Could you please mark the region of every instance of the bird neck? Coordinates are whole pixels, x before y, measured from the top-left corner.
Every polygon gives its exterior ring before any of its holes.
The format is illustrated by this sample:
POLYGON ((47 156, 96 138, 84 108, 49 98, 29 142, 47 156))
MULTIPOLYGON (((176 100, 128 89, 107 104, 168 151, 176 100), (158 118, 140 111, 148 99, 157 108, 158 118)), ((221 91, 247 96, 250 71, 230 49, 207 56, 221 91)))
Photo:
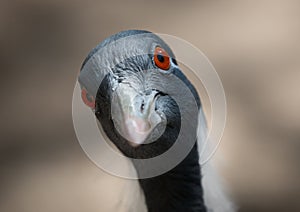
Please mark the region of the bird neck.
POLYGON ((203 192, 201 182, 201 173, 200 169, 198 152, 196 143, 190 152, 182 162, 175 167, 169 171, 159 176, 153 177, 154 178, 140 179, 139 181, 145 195, 146 204, 149 212, 170 211, 190 211, 205 212, 206 210, 203 199, 203 192))

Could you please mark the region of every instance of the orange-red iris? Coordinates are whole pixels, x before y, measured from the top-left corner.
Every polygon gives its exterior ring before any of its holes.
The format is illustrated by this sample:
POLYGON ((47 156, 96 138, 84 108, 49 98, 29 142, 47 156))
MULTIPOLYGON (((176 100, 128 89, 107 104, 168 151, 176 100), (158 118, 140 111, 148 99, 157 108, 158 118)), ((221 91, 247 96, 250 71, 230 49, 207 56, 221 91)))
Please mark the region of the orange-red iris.
POLYGON ((95 102, 94 97, 87 93, 86 89, 84 88, 82 88, 81 96, 84 103, 88 106, 93 109, 95 108, 95 102))
POLYGON ((164 49, 160 47, 156 47, 155 49, 154 56, 154 61, 157 67, 161 68, 159 69, 168 70, 170 67, 170 58, 168 54, 164 49))

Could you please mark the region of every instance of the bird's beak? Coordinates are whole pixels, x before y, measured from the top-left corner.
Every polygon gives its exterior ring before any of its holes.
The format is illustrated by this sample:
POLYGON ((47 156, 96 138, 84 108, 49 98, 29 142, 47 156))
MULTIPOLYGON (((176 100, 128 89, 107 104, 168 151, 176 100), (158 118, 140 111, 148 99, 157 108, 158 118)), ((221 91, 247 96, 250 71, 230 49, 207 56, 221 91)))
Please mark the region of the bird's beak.
POLYGON ((112 104, 112 117, 115 127, 121 135, 129 141, 132 146, 138 146, 142 144, 150 142, 148 138, 153 130, 158 124, 162 122, 162 118, 155 110, 155 97, 156 91, 151 91, 146 94, 140 93, 128 85, 126 84, 120 84, 117 90, 113 93, 112 104))

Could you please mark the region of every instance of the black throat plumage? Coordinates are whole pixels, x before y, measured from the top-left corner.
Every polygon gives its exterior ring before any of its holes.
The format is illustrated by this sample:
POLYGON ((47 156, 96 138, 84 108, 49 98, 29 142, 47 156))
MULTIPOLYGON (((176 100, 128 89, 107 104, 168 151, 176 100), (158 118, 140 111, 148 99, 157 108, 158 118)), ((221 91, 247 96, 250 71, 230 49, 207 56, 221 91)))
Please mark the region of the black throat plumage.
POLYGON ((183 211, 188 212, 205 212, 206 209, 203 198, 203 191, 201 183, 201 179, 200 168, 198 161, 198 155, 197 144, 195 144, 191 151, 185 159, 179 164, 174 168, 166 173, 156 177, 145 179, 140 179, 139 181, 143 190, 145 194, 146 202, 149 212, 170 211, 179 212, 183 211))
MULTIPOLYGON (((150 178, 140 179, 139 182, 144 192, 147 207, 149 212, 172 211, 176 212, 185 211, 195 211, 199 212, 206 211, 206 209, 203 198, 203 191, 201 183, 201 169, 199 163, 199 157, 197 145, 196 141, 194 146, 187 156, 175 167, 162 175, 150 178)), ((110 75, 107 75, 100 85, 96 99, 96 108, 95 113, 101 124, 103 130, 113 143, 128 157, 136 159, 143 159, 155 157, 167 151, 173 144, 177 137, 180 130, 180 112, 177 104, 169 95, 163 95, 157 100, 157 104, 167 116, 167 126, 165 131, 156 142, 139 146, 135 148, 132 147, 127 140, 120 135, 114 126, 111 115, 111 95, 112 89, 108 79, 110 75), (173 106, 172 116, 168 116, 168 111, 163 111, 169 107, 164 107, 164 102, 168 102, 168 105, 172 104, 173 106)), ((147 168, 133 162, 135 167, 139 176, 139 170, 147 168)))

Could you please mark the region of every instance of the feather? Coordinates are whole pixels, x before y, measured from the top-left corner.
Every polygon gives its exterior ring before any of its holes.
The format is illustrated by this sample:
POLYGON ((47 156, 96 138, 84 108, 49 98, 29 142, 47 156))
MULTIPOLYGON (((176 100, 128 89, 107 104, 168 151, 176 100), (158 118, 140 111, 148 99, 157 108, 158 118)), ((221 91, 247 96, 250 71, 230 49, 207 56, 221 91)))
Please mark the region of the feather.
POLYGON ((200 155, 199 163, 201 164, 202 172, 202 184, 204 192, 204 201, 207 207, 208 212, 233 212, 237 210, 234 204, 230 199, 229 195, 226 193, 226 189, 223 182, 222 182, 218 172, 216 168, 217 160, 213 158, 209 159, 210 158, 201 158, 201 156, 205 157, 207 155, 211 155, 211 152, 205 152, 215 148, 216 147, 209 148, 214 145, 212 142, 207 139, 207 124, 204 113, 202 107, 201 107, 199 111, 198 126, 198 133, 197 131, 198 139, 198 151, 200 155), (205 163, 201 162, 205 160, 209 160, 205 163))

